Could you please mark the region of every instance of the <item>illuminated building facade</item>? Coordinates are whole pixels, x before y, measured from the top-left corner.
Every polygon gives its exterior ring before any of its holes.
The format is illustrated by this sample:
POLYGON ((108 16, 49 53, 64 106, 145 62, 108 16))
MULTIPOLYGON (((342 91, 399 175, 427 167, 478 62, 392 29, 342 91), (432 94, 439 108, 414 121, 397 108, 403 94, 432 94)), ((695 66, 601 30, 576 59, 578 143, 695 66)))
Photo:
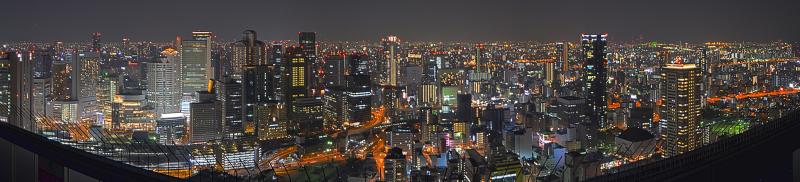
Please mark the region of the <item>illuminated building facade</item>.
POLYGON ((700 114, 701 106, 701 92, 700 88, 701 82, 700 78, 701 72, 700 68, 693 64, 679 64, 667 64, 662 68, 661 97, 664 101, 664 105, 660 109, 660 136, 663 141, 663 156, 670 157, 693 150, 701 146, 700 114))
POLYGON ((222 121, 223 117, 223 109, 222 102, 216 99, 216 94, 214 93, 213 84, 208 86, 208 90, 195 92, 197 93, 198 102, 191 103, 190 109, 189 134, 189 139, 190 143, 205 143, 212 140, 217 140, 222 138, 223 125, 222 121))
POLYGON ((206 81, 213 78, 213 71, 211 61, 211 32, 193 32, 192 34, 193 40, 182 40, 179 48, 180 58, 180 82, 182 86, 182 95, 191 97, 195 92, 205 90, 206 81))
POLYGON ((232 70, 233 72, 232 77, 236 79, 241 79, 247 65, 267 65, 267 46, 264 42, 257 40, 257 33, 252 30, 245 30, 242 34, 242 39, 232 44, 231 57, 232 70))
POLYGON ((607 121, 606 117, 607 99, 607 91, 606 87, 607 77, 607 46, 607 34, 584 34, 581 39, 582 49, 582 57, 584 62, 585 78, 584 78, 587 103, 590 111, 588 117, 593 124, 602 128, 609 127, 610 125, 607 121))
POLYGON ((178 74, 177 66, 178 66, 174 60, 170 60, 164 57, 155 62, 147 63, 147 72, 148 76, 147 81, 147 98, 149 105, 153 107, 159 116, 168 113, 176 113, 180 112, 180 100, 182 96, 178 80, 178 74))

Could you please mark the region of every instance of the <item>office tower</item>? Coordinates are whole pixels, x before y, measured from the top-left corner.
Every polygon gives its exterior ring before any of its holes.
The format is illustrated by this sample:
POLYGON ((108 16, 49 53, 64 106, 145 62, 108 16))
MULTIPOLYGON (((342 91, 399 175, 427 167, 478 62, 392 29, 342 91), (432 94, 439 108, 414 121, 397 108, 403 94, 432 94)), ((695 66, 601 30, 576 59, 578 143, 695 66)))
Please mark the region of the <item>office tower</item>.
POLYGON ((240 79, 244 71, 246 65, 267 65, 267 46, 264 42, 257 40, 257 35, 255 31, 251 30, 245 30, 242 34, 242 39, 232 44, 231 60, 232 72, 233 70, 232 77, 235 79, 240 79))
POLYGON ((606 84, 607 80, 607 60, 606 56, 607 34, 583 34, 581 41, 582 46, 585 76, 584 80, 585 84, 584 89, 586 93, 587 103, 589 108, 589 112, 588 116, 591 122, 596 126, 602 128, 610 127, 611 125, 606 120, 607 96, 606 84))
POLYGON ((287 68, 289 68, 287 71, 287 84, 288 84, 286 92, 287 92, 286 96, 290 98, 290 101, 295 98, 306 97, 311 96, 312 81, 310 80, 313 76, 312 71, 312 61, 307 59, 307 58, 303 53, 303 49, 296 47, 290 47, 287 51, 287 59, 286 64, 288 64, 287 68))
POLYGON ((102 46, 100 42, 101 40, 102 34, 99 32, 95 32, 91 33, 91 40, 92 44, 91 45, 90 52, 95 52, 97 53, 101 52, 102 46))
POLYGON ((383 85, 394 86, 398 86, 398 85, 399 65, 401 55, 400 40, 395 36, 390 36, 385 37, 381 40, 385 64, 385 70, 382 70, 385 75, 383 81, 383 85))
POLYGON ((420 107, 419 112, 418 119, 420 123, 420 134, 418 139, 421 143, 426 144, 435 144, 436 140, 437 124, 438 119, 436 115, 431 107, 420 107))
POLYGON ((34 52, 34 56, 33 77, 36 78, 47 78, 51 77, 52 73, 52 66, 54 61, 55 55, 53 49, 45 48, 47 49, 39 49, 34 52))
POLYGON ((324 85, 326 89, 332 87, 340 86, 344 86, 346 69, 348 65, 346 62, 348 56, 343 54, 341 55, 334 55, 326 57, 325 62, 323 67, 324 79, 324 85))
POLYGON ((168 114, 164 114, 157 120, 156 131, 155 133, 158 135, 158 143, 164 145, 172 145, 181 144, 185 143, 182 140, 185 134, 187 128, 186 123, 186 117, 181 113, 170 113, 168 114))
POLYGON ((371 80, 370 75, 355 74, 347 76, 347 84, 345 93, 347 97, 346 104, 347 102, 346 110, 344 118, 345 118, 351 123, 364 123, 368 122, 372 119, 371 108, 371 80))
POLYGON ((110 128, 112 121, 113 104, 115 96, 119 94, 120 89, 119 78, 116 74, 111 74, 105 71, 100 74, 98 81, 97 92, 97 98, 99 114, 103 117, 97 117, 101 118, 103 123, 100 125, 104 125, 110 128))
POLYGON ((112 106, 112 125, 114 129, 119 129, 129 131, 151 131, 155 130, 156 121, 159 117, 156 114, 154 109, 147 105, 147 101, 145 96, 142 92, 144 90, 131 89, 127 89, 115 96, 112 106))
POLYGON ((390 182, 402 182, 407 181, 408 174, 407 173, 406 157, 403 153, 403 149, 396 147, 392 147, 394 148, 389 149, 383 162, 384 162, 383 167, 384 171, 382 175, 383 177, 383 181, 390 182))
POLYGON ((289 47, 286 52, 288 68, 288 84, 285 96, 289 97, 287 103, 289 111, 288 115, 292 122, 292 127, 296 132, 298 128, 301 136, 311 136, 321 132, 323 123, 322 109, 323 105, 321 98, 313 97, 313 80, 312 61, 303 53, 308 52, 307 48, 310 36, 313 41, 313 34, 309 35, 301 32, 301 38, 305 38, 306 47, 289 47))
POLYGON ((180 81, 182 88, 182 95, 191 97, 196 91, 205 91, 206 81, 213 78, 213 70, 211 62, 211 32, 192 32, 193 40, 182 40, 179 48, 180 58, 180 73, 181 71, 180 81))
POLYGON ((74 80, 75 87, 72 88, 78 91, 77 99, 80 103, 81 111, 80 116, 82 120, 89 121, 95 120, 97 109, 96 89, 99 70, 99 62, 100 60, 99 53, 89 52, 84 53, 79 53, 75 68, 73 71, 74 76, 77 72, 76 80, 74 80))
POLYGON ((276 80, 274 74, 274 67, 266 65, 249 65, 244 67, 244 73, 242 81, 242 97, 244 117, 243 120, 244 123, 254 123, 255 111, 256 113, 255 107, 260 104, 264 103, 277 101, 276 92, 276 80))
POLYGON ((386 140, 391 147, 396 147, 402 149, 402 154, 405 156, 413 155, 412 154, 414 142, 414 133, 411 128, 407 125, 396 125, 398 126, 393 126, 387 130, 386 135, 386 140))
POLYGON ((545 83, 549 88, 553 88, 554 87, 553 83, 555 82, 555 62, 553 61, 547 61, 545 64, 544 68, 545 76, 545 83))
POLYGON ((191 103, 190 109, 189 136, 189 142, 195 144, 208 142, 208 141, 221 139, 223 128, 222 117, 223 119, 223 113, 222 102, 218 100, 214 88, 214 82, 210 80, 207 89, 208 90, 196 91, 197 102, 191 103))
POLYGON ((288 128, 288 119, 286 113, 285 104, 277 102, 268 102, 270 103, 259 104, 254 107, 254 119, 257 124, 256 134, 260 140, 268 140, 285 139, 290 137, 287 132, 288 128))
POLYGON ((289 117, 292 121, 292 125, 294 125, 298 130, 300 136, 307 137, 315 136, 322 133, 324 129, 323 126, 324 122, 323 117, 323 103, 321 99, 317 97, 304 97, 295 99, 291 104, 291 108, 289 117))
POLYGON ((72 88, 72 79, 71 74, 72 70, 71 65, 63 61, 58 61, 53 64, 53 80, 52 78, 53 86, 53 99, 58 100, 68 100, 73 99, 72 88))
POLYGON ((371 75, 369 62, 368 60, 368 56, 364 54, 358 53, 354 53, 356 54, 351 54, 347 56, 348 61, 345 61, 348 63, 346 63, 348 67, 346 70, 347 75, 371 75))
POLYGON ((272 44, 269 50, 269 56, 270 56, 269 60, 269 64, 272 65, 274 73, 273 74, 274 76, 273 80, 275 91, 274 89, 276 100, 281 101, 286 101, 285 91, 288 84, 288 80, 287 71, 288 70, 287 65, 285 62, 284 48, 282 44, 272 44))
POLYGON ((667 64, 662 68, 661 97, 663 101, 663 105, 660 109, 660 136, 663 143, 663 156, 669 157, 690 151, 701 146, 700 116, 701 92, 700 88, 701 82, 700 78, 701 74, 701 69, 694 64, 683 64, 679 61, 675 64, 667 64))
POLYGON ((79 105, 77 100, 54 100, 52 103, 52 107, 47 115, 49 118, 56 122, 71 123, 75 123, 80 120, 79 115, 79 105))
POLYGON ((435 52, 429 60, 423 62, 423 74, 424 74, 422 82, 424 84, 429 84, 438 83, 439 70, 441 70, 448 61, 448 54, 441 52, 435 52))
POLYGON ((564 96, 557 99, 557 104, 558 110, 556 115, 560 120, 562 122, 558 122, 557 128, 565 128, 572 124, 577 124, 585 122, 586 118, 586 103, 585 99, 579 97, 571 96, 564 96))
POLYGON ((300 52, 303 56, 305 60, 309 65, 306 70, 309 76, 306 77, 306 80, 310 86, 308 90, 311 95, 317 95, 320 90, 314 90, 320 86, 321 80, 318 80, 319 77, 315 76, 316 74, 316 69, 320 66, 317 57, 318 52, 317 48, 316 37, 316 32, 298 32, 299 46, 300 52))
POLYGON ((241 137, 245 134, 245 123, 243 123, 243 112, 242 89, 243 89, 241 81, 230 78, 225 78, 225 80, 219 81, 216 85, 218 89, 214 89, 217 91, 217 98, 223 105, 223 122, 224 129, 223 134, 223 138, 230 139, 235 139, 241 137))
POLYGON ((34 115, 36 121, 40 121, 45 118, 45 117, 49 111, 51 102, 52 80, 50 77, 43 78, 33 78, 32 94, 33 100, 32 104, 34 115))
POLYGON ((347 103, 348 98, 345 94, 345 88, 342 86, 334 86, 330 87, 327 87, 322 98, 324 106, 323 111, 324 126, 327 128, 341 127, 342 123, 346 121, 345 114, 347 103))
POLYGON ((7 122, 24 129, 31 131, 35 131, 36 127, 33 103, 34 103, 32 65, 30 61, 31 54, 24 54, 16 52, 8 52, 4 54, 0 54, 0 90, 0 120, 7 122))
POLYGON ((419 89, 418 92, 417 102, 421 105, 432 106, 438 105, 440 100, 439 97, 439 90, 436 84, 422 84, 419 89))
MULTIPOLYGON (((147 81, 147 98, 149 105, 153 107, 159 116, 164 114, 173 113, 180 113, 180 101, 182 95, 178 81, 177 63, 166 57, 160 57, 158 61, 147 63, 147 72, 148 76, 147 81)), ((171 53, 175 53, 173 49, 171 53)))
POLYGON ((560 64, 561 69, 560 70, 561 75, 559 79, 561 84, 564 84, 566 79, 570 77, 570 72, 569 55, 569 51, 570 43, 560 42, 556 43, 556 47, 557 55, 556 63, 560 64))

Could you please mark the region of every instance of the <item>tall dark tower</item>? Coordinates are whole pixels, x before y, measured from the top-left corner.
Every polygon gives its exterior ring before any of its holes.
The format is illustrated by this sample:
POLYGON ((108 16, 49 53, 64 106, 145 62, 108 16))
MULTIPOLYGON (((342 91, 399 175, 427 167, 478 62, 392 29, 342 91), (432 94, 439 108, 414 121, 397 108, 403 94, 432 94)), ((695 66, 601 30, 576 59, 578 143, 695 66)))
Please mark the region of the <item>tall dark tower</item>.
POLYGON ((311 88, 313 84, 310 79, 313 77, 312 62, 304 53, 305 50, 301 47, 292 46, 287 48, 286 52, 287 76, 287 82, 288 86, 285 94, 289 101, 295 100, 293 98, 307 97, 311 95, 311 88))
POLYGON ((606 56, 607 34, 584 34, 581 39, 581 43, 583 51, 582 57, 583 55, 585 74, 584 80, 585 82, 585 90, 587 94, 587 101, 589 108, 588 116, 593 125, 603 128, 610 126, 606 119, 607 99, 607 92, 606 88, 607 76, 607 70, 606 66, 608 61, 606 56))
POLYGON ((298 32, 299 41, 299 45, 302 52, 303 56, 305 56, 305 60, 311 64, 311 68, 306 70, 310 72, 312 77, 307 77, 307 81, 309 81, 312 87, 308 88, 312 95, 316 95, 314 88, 321 88, 322 81, 317 78, 322 76, 312 76, 316 73, 315 70, 318 67, 322 65, 317 61, 316 32, 298 32))

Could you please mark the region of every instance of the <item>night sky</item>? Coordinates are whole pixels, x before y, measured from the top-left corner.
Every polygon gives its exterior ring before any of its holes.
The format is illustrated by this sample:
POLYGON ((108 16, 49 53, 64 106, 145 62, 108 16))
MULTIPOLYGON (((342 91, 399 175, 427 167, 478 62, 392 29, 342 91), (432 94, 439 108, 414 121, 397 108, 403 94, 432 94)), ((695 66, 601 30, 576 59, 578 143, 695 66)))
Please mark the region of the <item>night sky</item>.
POLYGON ((225 0, 2 0, 3 25, 0 29, 0 42, 25 40, 34 41, 87 41, 90 32, 102 32, 105 41, 119 41, 123 35, 135 41, 143 40, 163 42, 173 40, 176 35, 187 36, 192 30, 201 29, 212 31, 223 39, 237 39, 244 29, 253 29, 259 33, 259 39, 272 40, 296 39, 297 31, 316 31, 320 40, 378 40, 382 35, 393 34, 405 40, 453 41, 530 40, 540 41, 577 40, 580 33, 607 32, 612 40, 625 41, 641 36, 646 40, 671 41, 749 41, 800 40, 800 0, 548 0, 365 0, 273 1, 259 0, 247 1, 225 0))

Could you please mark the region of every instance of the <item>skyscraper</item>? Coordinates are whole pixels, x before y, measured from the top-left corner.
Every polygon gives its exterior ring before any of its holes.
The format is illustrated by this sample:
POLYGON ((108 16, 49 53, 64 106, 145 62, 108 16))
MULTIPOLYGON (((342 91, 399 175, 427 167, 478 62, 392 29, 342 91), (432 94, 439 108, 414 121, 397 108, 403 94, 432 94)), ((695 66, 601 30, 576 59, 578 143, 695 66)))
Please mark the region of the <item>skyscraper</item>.
POLYGON ((181 69, 180 70, 181 74, 180 81, 183 95, 191 97, 195 92, 205 90, 206 81, 213 78, 213 71, 211 61, 211 32, 203 32, 199 31, 192 33, 193 39, 191 40, 182 40, 179 48, 181 69))
POLYGON ((561 74, 559 79, 561 84, 564 84, 566 79, 570 76, 570 72, 569 55, 569 48, 570 44, 569 43, 559 42, 560 43, 556 43, 556 49, 558 57, 557 58, 556 63, 560 64, 561 67, 560 72, 561 74))
POLYGON ((372 95, 371 90, 371 81, 370 75, 363 74, 359 74, 355 75, 351 75, 347 76, 347 84, 345 94, 347 97, 347 104, 344 118, 345 118, 352 123, 364 123, 369 121, 372 119, 371 110, 371 99, 372 95))
POLYGON ((306 97, 311 95, 312 81, 309 79, 313 77, 312 72, 312 62, 303 54, 304 50, 298 47, 293 47, 288 48, 286 56, 287 58, 286 62, 288 70, 287 77, 288 75, 287 84, 288 84, 286 92, 287 92, 286 97, 293 98, 306 97))
POLYGON ((95 119, 97 111, 97 101, 96 94, 97 80, 99 72, 99 64, 100 60, 99 53, 93 52, 86 52, 82 53, 78 53, 78 58, 75 63, 76 67, 73 71, 73 75, 78 75, 72 78, 78 78, 73 81, 74 85, 73 89, 77 91, 77 99, 79 102, 81 120, 89 121, 95 119))
POLYGON ((310 84, 309 90, 311 95, 316 95, 321 90, 314 90, 319 87, 322 81, 317 79, 321 76, 313 76, 317 74, 315 71, 320 65, 321 67, 319 60, 317 60, 317 54, 318 54, 316 38, 316 32, 299 32, 298 34, 300 51, 301 51, 304 58, 309 65, 307 69, 309 77, 306 77, 306 81, 310 84))
POLYGON ((162 52, 163 56, 156 62, 147 63, 147 98, 150 105, 155 108, 156 112, 159 116, 164 114, 180 112, 180 100, 182 96, 178 82, 178 75, 177 68, 179 65, 175 62, 176 50, 169 48, 162 52))
POLYGON ((265 43, 261 41, 257 40, 257 35, 255 31, 251 30, 245 30, 242 34, 242 39, 232 44, 231 64, 233 73, 232 74, 233 78, 237 79, 241 79, 244 69, 246 65, 262 65, 266 64, 267 60, 267 47, 265 43))
POLYGON ((0 116, 0 120, 7 122, 24 129, 31 131, 36 130, 36 123, 34 122, 33 93, 33 84, 32 65, 30 61, 31 55, 28 55, 16 52, 9 52, 0 55, 0 90, 0 116))
POLYGON ((661 121, 659 121, 660 129, 660 136, 663 143, 663 156, 669 157, 693 150, 702 144, 700 127, 701 91, 700 68, 693 64, 683 64, 679 61, 675 64, 666 64, 662 69, 662 76, 661 89, 664 105, 660 109, 660 113, 661 121))
POLYGON ((385 64, 384 76, 383 85, 392 86, 398 86, 399 64, 401 52, 400 47, 400 40, 395 36, 390 36, 385 37, 381 41, 382 45, 385 64))
POLYGON ((249 65, 244 68, 244 73, 242 81, 242 90, 243 112, 245 112, 243 122, 248 123, 253 123, 256 111, 255 107, 264 103, 277 101, 276 94, 276 80, 274 74, 274 67, 266 65, 249 65))
POLYGON ((218 81, 217 86, 217 100, 221 101, 223 106, 223 124, 224 138, 233 139, 243 136, 245 132, 245 123, 243 123, 244 114, 243 110, 242 91, 243 87, 241 81, 227 77, 226 80, 218 81))
POLYGON ((583 56, 585 75, 584 79, 585 85, 584 89, 586 92, 587 103, 589 107, 589 118, 593 125, 603 128, 611 126, 606 119, 607 97, 606 83, 607 81, 607 70, 606 66, 608 61, 606 57, 607 34, 583 34, 581 41, 583 51, 582 56, 583 56))
POLYGON ((331 87, 340 86, 344 85, 345 78, 345 73, 347 64, 346 61, 348 56, 343 54, 341 55, 337 55, 329 56, 325 58, 325 62, 323 67, 324 79, 324 85, 326 89, 331 87))
POLYGON ((189 136, 190 143, 204 143, 213 140, 220 139, 223 130, 222 115, 223 111, 222 104, 217 98, 214 92, 214 85, 213 81, 209 81, 207 90, 197 91, 197 102, 191 103, 190 109, 189 136))
POLYGON ((397 147, 393 147, 388 151, 384 160, 383 168, 384 170, 383 176, 384 180, 382 181, 391 182, 400 182, 407 181, 408 174, 407 173, 406 157, 403 153, 402 149, 397 147))

